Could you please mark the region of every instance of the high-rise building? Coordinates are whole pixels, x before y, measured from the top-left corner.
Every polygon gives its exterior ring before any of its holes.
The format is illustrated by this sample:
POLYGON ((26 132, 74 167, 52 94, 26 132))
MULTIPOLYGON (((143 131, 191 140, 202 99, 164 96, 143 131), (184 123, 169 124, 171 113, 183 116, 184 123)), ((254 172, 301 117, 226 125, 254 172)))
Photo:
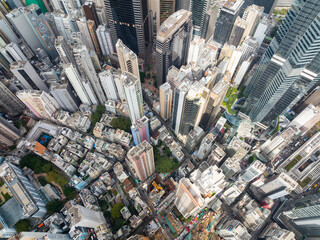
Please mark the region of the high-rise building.
POLYGON ((19 239, 22 240, 37 240, 41 239, 52 240, 70 240, 72 239, 69 234, 55 233, 54 234, 49 232, 20 232, 19 235, 19 239))
POLYGON ((121 80, 125 97, 126 103, 128 107, 130 115, 131 122, 135 124, 136 120, 140 119, 144 116, 143 105, 143 101, 141 85, 140 81, 137 77, 130 73, 126 72, 125 72, 121 74, 121 80))
POLYGON ((108 100, 112 100, 116 102, 119 100, 117 89, 114 79, 114 72, 112 69, 108 69, 103 71, 98 74, 99 76, 102 87, 108 100))
POLYGON ((121 39, 128 48, 135 52, 139 57, 144 58, 145 54, 146 45, 146 41, 148 41, 149 35, 149 25, 147 0, 106 0, 105 5, 107 13, 108 21, 112 36, 113 44, 116 44, 117 39, 121 39))
POLYGON ((220 236, 224 239, 235 239, 239 240, 250 239, 251 237, 246 228, 240 221, 233 219, 226 218, 223 222, 222 220, 217 227, 217 231, 219 235, 220 236))
POLYGON ((21 90, 16 93, 17 97, 23 102, 36 117, 40 118, 44 118, 51 119, 56 112, 60 109, 60 105, 58 103, 52 96, 47 93, 43 91, 31 90, 21 90))
POLYGON ((160 0, 159 5, 160 3, 160 13, 158 13, 160 18, 160 25, 172 14, 175 12, 175 0, 160 0))
POLYGON ((78 68, 80 72, 82 77, 86 79, 90 82, 96 96, 98 100, 102 105, 106 102, 106 98, 101 86, 100 82, 89 54, 87 48, 83 45, 79 45, 73 49, 74 56, 77 64, 77 68, 78 68))
POLYGON ((16 140, 20 138, 19 134, 19 130, 10 123, 5 119, 2 117, 0 117, 0 146, 5 147, 12 146, 16 140))
POLYGON ((222 8, 220 12, 219 16, 217 20, 213 39, 219 43, 223 45, 227 42, 231 33, 234 23, 240 12, 240 10, 244 2, 243 0, 228 0, 222 8))
POLYGON ((15 9, 6 15, 9 20, 12 24, 17 30, 33 51, 35 53, 37 48, 41 48, 45 49, 52 59, 54 59, 58 56, 57 52, 55 48, 55 36, 52 29, 50 25, 43 14, 40 9, 37 5, 32 4, 24 8, 15 9))
POLYGON ((26 107, 25 106, 6 86, 3 82, 0 82, 0 104, 1 108, 3 108, 8 115, 13 116, 15 116, 21 114, 26 107))
POLYGON ((197 36, 202 36, 203 26, 205 18, 206 10, 207 12, 208 5, 210 1, 206 0, 191 0, 191 3, 190 10, 192 13, 192 19, 194 27, 193 32, 194 35, 197 36))
POLYGON ((317 41, 319 34, 315 29, 319 29, 316 23, 320 7, 320 3, 312 1, 295 1, 285 18, 262 60, 251 80, 245 92, 248 97, 241 111, 249 116, 252 121, 267 124, 274 120, 278 116, 288 110, 308 92, 314 88, 319 83, 320 71, 318 62, 320 58, 320 46, 317 41), (295 28, 301 24, 301 28, 295 28))
POLYGON ((187 10, 189 11, 190 7, 190 0, 176 0, 176 11, 177 11, 182 9, 187 10))
POLYGON ((143 141, 143 142, 136 146, 130 149, 127 154, 127 160, 129 164, 134 171, 136 176, 142 181, 144 181, 155 172, 155 168, 154 157, 153 148, 147 141, 143 141))
POLYGON ((92 42, 94 46, 95 51, 99 57, 101 54, 101 52, 100 47, 96 33, 96 26, 94 21, 92 20, 87 20, 88 29, 91 36, 92 42))
POLYGON ((42 64, 41 68, 42 66, 43 68, 41 69, 45 69, 46 70, 53 67, 53 64, 50 59, 47 53, 42 48, 38 48, 37 50, 36 48, 36 55, 38 59, 39 59, 42 64))
POLYGON ((135 125, 134 123, 131 127, 131 129, 133 140, 136 147, 138 145, 144 141, 146 141, 150 143, 150 136, 149 123, 149 119, 145 116, 144 116, 140 119, 136 120, 135 125))
POLYGON ((72 63, 75 67, 77 65, 72 53, 72 51, 66 40, 63 36, 58 36, 56 40, 55 46, 58 53, 60 57, 60 62, 61 60, 62 64, 72 63))
POLYGON ((108 56, 114 53, 115 52, 113 44, 110 29, 106 26, 108 25, 99 25, 98 29, 97 27, 96 33, 100 46, 101 52, 102 50, 102 55, 107 56, 108 56))
POLYGON ((186 149, 190 152, 193 152, 194 149, 199 142, 205 134, 202 128, 198 126, 189 132, 185 145, 186 149))
POLYGON ((106 224, 106 221, 101 211, 98 211, 92 210, 80 205, 73 205, 68 211, 69 214, 71 219, 72 226, 78 227, 93 228, 97 228, 102 225, 106 224))
POLYGON ((19 40, 17 36, 14 32, 10 24, 3 14, 0 11, 0 28, 1 36, 3 39, 4 37, 7 42, 8 43, 13 42, 17 44, 18 44, 19 40))
POLYGON ((185 178, 181 178, 183 179, 180 179, 179 184, 177 188, 175 201, 174 203, 177 208, 184 218, 187 218, 194 215, 199 211, 201 210, 204 205, 205 202, 201 195, 201 193, 198 187, 191 183, 189 179, 185 178))
POLYGON ((95 26, 99 26, 100 24, 100 22, 98 18, 95 6, 95 3, 92 1, 86 1, 82 6, 85 16, 87 20, 91 20, 95 22, 95 26))
POLYGON ((80 105, 80 101, 79 100, 74 94, 72 90, 72 87, 67 83, 55 83, 50 85, 50 92, 51 94, 59 104, 62 109, 70 112, 74 112, 78 110, 78 106, 80 105))
POLYGON ((167 120, 171 117, 172 113, 172 108, 173 94, 170 84, 167 82, 160 86, 160 93, 159 91, 160 97, 160 113, 161 117, 165 120, 167 120))
POLYGON ((18 61, 16 62, 15 62, 10 65, 10 69, 11 71, 20 82, 26 90, 27 89, 39 89, 46 92, 50 92, 46 84, 39 76, 36 71, 30 63, 29 61, 18 61))
POLYGON ((63 65, 66 75, 72 86, 75 91, 80 99, 82 103, 89 105, 96 104, 98 103, 97 99, 92 88, 90 83, 88 80, 81 77, 79 71, 71 64, 73 63, 68 63, 63 65))
POLYGON ((94 46, 89 29, 87 23, 86 19, 83 17, 84 18, 80 18, 76 21, 77 23, 78 28, 81 34, 81 39, 85 45, 89 50, 95 50, 94 46))
POLYGON ((11 64, 14 62, 21 60, 27 60, 26 56, 25 56, 21 50, 18 45, 13 42, 10 43, 5 46, 5 47, 0 50, 1 55, 11 64))
POLYGON ((71 40, 72 38, 72 34, 79 32, 78 25, 77 27, 76 19, 60 11, 55 12, 51 13, 53 18, 58 35, 63 36, 63 38, 67 40, 71 40))
MULTIPOLYGON (((0 167, 0 174, 5 184, 12 194, 15 199, 19 204, 22 209, 21 215, 22 213, 23 218, 32 217, 39 218, 43 218, 46 214, 46 205, 45 203, 31 183, 26 176, 22 173, 21 169, 14 165, 10 163, 4 162, 0 167)), ((19 209, 16 210, 19 211, 19 209)))
POLYGON ((116 44, 116 49, 119 61, 120 67, 122 72, 128 72, 132 74, 137 78, 140 79, 139 68, 137 55, 132 51, 124 44, 123 43, 121 39, 118 39, 117 43, 116 44))
POLYGON ((237 17, 231 32, 228 42, 228 44, 233 45, 237 47, 242 41, 244 37, 244 33, 247 27, 248 23, 243 19, 238 16, 239 17, 237 17))
POLYGON ((189 44, 190 42, 190 35, 192 27, 192 13, 183 9, 182 9, 174 13, 161 25, 157 35, 156 42, 156 50, 157 72, 157 83, 159 88, 166 81, 166 77, 168 73, 168 69, 173 65, 178 68, 185 64, 186 64, 189 44))
POLYGON ((259 20, 262 14, 263 14, 263 10, 264 8, 253 4, 252 6, 247 7, 243 14, 243 16, 242 18, 247 22, 247 26, 244 33, 244 38, 248 36, 253 36, 253 34, 259 22, 259 20))
POLYGON ((213 4, 209 5, 207 10, 205 14, 204 23, 203 22, 202 33, 201 38, 204 38, 208 43, 209 39, 213 36, 215 29, 216 21, 218 16, 219 8, 216 4, 217 3, 211 3, 213 4))

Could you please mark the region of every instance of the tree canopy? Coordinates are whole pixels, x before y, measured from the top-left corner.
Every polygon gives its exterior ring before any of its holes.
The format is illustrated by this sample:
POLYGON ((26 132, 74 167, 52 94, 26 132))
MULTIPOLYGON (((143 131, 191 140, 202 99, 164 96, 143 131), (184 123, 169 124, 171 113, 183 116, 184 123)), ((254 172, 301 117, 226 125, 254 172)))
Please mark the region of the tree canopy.
POLYGON ((121 202, 119 203, 114 204, 111 211, 111 215, 114 220, 121 218, 122 216, 120 212, 120 211, 124 206, 125 205, 121 202))
POLYGON ((31 229, 31 224, 29 220, 27 219, 22 219, 18 221, 15 225, 16 230, 18 233, 26 231, 30 231, 31 229))
POLYGON ((165 150, 166 154, 164 154, 160 155, 160 153, 157 147, 154 147, 154 155, 156 171, 162 173, 168 173, 178 168, 179 166, 179 162, 175 159, 174 159, 170 156, 168 156, 169 152, 165 150))
POLYGON ((131 120, 128 118, 123 116, 119 116, 119 117, 112 119, 111 124, 112 127, 117 129, 121 129, 127 132, 130 132, 130 128, 132 124, 131 125, 131 120))
POLYGON ((59 200, 55 199, 57 200, 53 200, 47 203, 46 207, 47 211, 48 214, 52 214, 53 213, 58 212, 62 209, 63 205, 62 204, 59 200))

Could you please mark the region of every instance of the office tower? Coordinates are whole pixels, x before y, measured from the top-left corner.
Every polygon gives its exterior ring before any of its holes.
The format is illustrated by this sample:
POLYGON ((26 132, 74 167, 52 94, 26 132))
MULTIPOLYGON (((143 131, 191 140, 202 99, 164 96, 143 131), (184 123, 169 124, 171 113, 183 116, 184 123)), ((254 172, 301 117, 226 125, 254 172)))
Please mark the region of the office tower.
POLYGON ((272 199, 276 199, 285 196, 289 194, 293 191, 298 187, 298 183, 288 175, 283 172, 275 178, 261 186, 259 188, 265 195, 272 199))
POLYGON ((78 110, 78 106, 80 105, 79 99, 76 97, 72 91, 72 87, 67 83, 55 83, 50 85, 50 92, 51 94, 59 104, 62 109, 70 112, 74 112, 78 110))
POLYGON ((260 238, 267 240, 295 240, 296 238, 294 233, 285 229, 280 228, 276 223, 270 223, 259 237, 260 238))
POLYGON ((172 128, 175 132, 177 136, 178 135, 180 130, 180 126, 182 121, 182 114, 184 109, 186 96, 191 86, 191 83, 188 81, 184 81, 175 89, 174 94, 173 104, 172 117, 172 128))
POLYGON ((110 29, 106 26, 108 25, 99 25, 99 26, 96 31, 97 38, 100 45, 100 48, 102 52, 102 55, 107 56, 112 55, 115 51, 113 45, 110 29))
POLYGON ((203 26, 206 12, 210 1, 206 0, 191 0, 191 3, 190 10, 192 13, 192 19, 194 27, 193 32, 194 35, 197 36, 202 36, 203 26))
POLYGON ((169 17, 161 26, 158 32, 156 40, 156 50, 157 72, 157 83, 159 88, 166 80, 166 75, 167 77, 169 67, 174 66, 178 68, 185 64, 187 60, 188 48, 190 41, 190 36, 192 25, 192 13, 183 9, 176 12, 169 17))
POLYGON ((275 7, 277 3, 278 2, 283 0, 245 0, 243 6, 243 10, 248 9, 246 8, 254 4, 255 5, 259 6, 264 8, 263 12, 270 15, 272 14, 275 7))
POLYGON ((13 42, 10 43, 5 46, 5 47, 0 50, 1 55, 7 60, 9 64, 12 64, 14 62, 21 60, 27 60, 26 56, 23 53, 17 44, 13 42))
POLYGON ((228 44, 233 45, 237 47, 242 41, 244 37, 244 33, 246 29, 248 24, 247 21, 246 21, 238 16, 235 22, 230 35, 228 42, 228 44))
POLYGON ((123 43, 121 39, 118 39, 117 43, 116 44, 116 49, 119 61, 120 67, 122 72, 128 72, 132 74, 137 78, 140 79, 139 68, 137 55, 132 51, 124 44, 123 43))
POLYGON ((42 48, 38 48, 37 50, 36 48, 36 55, 37 57, 41 62, 44 66, 43 67, 44 69, 48 69, 53 67, 53 64, 50 59, 48 55, 42 48))
POLYGON ((239 86, 242 85, 242 81, 245 75, 248 71, 248 70, 252 63, 252 58, 251 58, 247 61, 242 62, 241 66, 239 68, 239 70, 238 70, 233 82, 235 86, 239 86))
POLYGON ((242 42, 241 46, 238 47, 238 49, 242 51, 242 55, 240 59, 239 63, 240 65, 243 61, 247 61, 252 55, 256 53, 259 47, 259 44, 256 39, 252 38, 254 37, 247 36, 243 42, 242 42))
POLYGON ((56 233, 44 232, 20 232, 19 235, 19 239, 22 240, 38 240, 42 239, 51 240, 70 240, 72 239, 69 234, 56 233))
POLYGON ((278 0, 276 4, 276 7, 291 7, 292 3, 293 5, 294 0, 278 0))
POLYGON ((172 99, 173 92, 169 83, 167 82, 162 85, 161 85, 159 90, 160 98, 160 113, 161 117, 165 120, 167 120, 171 117, 172 113, 172 103, 173 97, 172 99))
POLYGON ((106 101, 106 98, 101 86, 99 79, 97 75, 93 64, 90 58, 90 56, 86 47, 82 45, 78 46, 73 49, 74 56, 77 64, 77 68, 78 68, 80 72, 82 77, 86 79, 90 82, 95 94, 98 99, 99 103, 103 106, 106 101))
POLYGON ((78 32, 80 32, 79 31, 75 18, 73 18, 70 16, 66 14, 61 11, 57 11, 59 12, 54 12, 52 13, 53 19, 54 22, 58 33, 58 35, 62 36, 67 40, 71 40, 72 38, 72 34, 78 32))
POLYGON ((21 114, 26 107, 25 106, 11 91, 7 88, 3 82, 0 82, 0 104, 1 108, 3 108, 8 115, 13 116, 15 116, 21 114))
POLYGON ((18 44, 19 40, 15 33, 14 32, 10 24, 2 13, 0 11, 0 28, 1 36, 4 36, 8 42, 13 42, 17 44, 18 44))
POLYGON ((100 56, 101 56, 100 46, 98 40, 96 33, 96 26, 94 21, 92 20, 87 20, 88 29, 91 36, 92 43, 93 43, 95 51, 99 57, 100 56))
POLYGON ((128 152, 127 155, 127 161, 131 167, 134 171, 135 175, 143 182, 155 172, 155 168, 154 157, 153 148, 147 141, 143 141, 143 142, 136 146, 131 148, 128 152))
POLYGON ((114 73, 112 69, 108 69, 103 71, 98 74, 99 76, 102 87, 108 100, 112 100, 116 102, 119 100, 117 89, 114 79, 114 73))
MULTIPOLYGON (((201 120, 200 125, 203 129, 206 129, 211 128, 214 121, 220 112, 221 111, 220 107, 224 99, 224 97, 229 87, 229 83, 224 81, 223 82, 223 79, 217 83, 209 93, 207 106, 204 112, 201 120)), ((213 75, 213 79, 215 75, 216 76, 217 72, 213 75)))
POLYGON ((198 150, 198 154, 197 155, 198 159, 202 160, 203 159, 210 154, 211 151, 214 143, 214 141, 216 137, 212 132, 209 132, 202 140, 198 150))
POLYGON ((55 36, 49 24, 44 15, 40 12, 40 8, 36 5, 32 4, 24 8, 14 9, 10 13, 6 15, 9 20, 12 24, 17 30, 33 51, 35 53, 37 48, 41 48, 45 49, 52 59, 55 59, 58 55, 55 48, 55 36))
POLYGON ((137 119, 135 123, 131 126, 131 130, 135 147, 144 141, 146 141, 150 143, 150 139, 149 124, 149 119, 145 116, 144 115, 141 119, 137 119))
POLYGON ((91 210, 83 206, 79 205, 73 205, 68 211, 69 214, 71 218, 71 222, 72 226, 78 227, 93 228, 97 228, 102 225, 106 224, 106 222, 102 212, 100 211, 91 210))
POLYGON ((253 34, 259 22, 260 18, 263 13, 264 8, 253 4, 252 6, 247 7, 243 14, 243 16, 242 18, 247 22, 247 26, 244 33, 244 37, 251 36, 253 36, 253 34))
POLYGON ((254 36, 254 40, 255 38, 259 44, 259 46, 261 45, 268 31, 268 20, 264 18, 258 25, 256 29, 253 38, 254 36))
POLYGON ((317 194, 306 196, 303 198, 297 198, 292 201, 288 202, 284 207, 283 211, 280 216, 280 219, 285 219, 284 225, 295 229, 299 231, 303 235, 307 237, 314 237, 316 238, 320 236, 319 220, 320 218, 320 209, 319 194, 317 194))
POLYGON ((188 135, 185 146, 186 148, 189 152, 193 152, 194 149, 199 142, 205 134, 202 128, 198 126, 191 130, 188 135))
POLYGON ((248 97, 241 111, 249 116, 252 121, 267 124, 274 120, 278 116, 288 110, 300 99, 308 92, 318 84, 320 71, 318 62, 320 58, 319 49, 319 45, 316 40, 318 35, 314 29, 319 29, 316 25, 317 14, 320 12, 320 2, 316 3, 312 1, 300 2, 296 1, 286 16, 275 37, 270 45, 259 66, 252 78, 245 92, 248 97), (295 26, 302 24, 301 29, 297 30, 295 26), (308 44, 304 43, 309 40, 308 44))
POLYGON ((57 112, 60 108, 60 107, 58 103, 52 96, 47 93, 43 91, 31 90, 21 90, 16 93, 17 97, 23 102, 36 117, 41 118, 45 118, 50 119, 54 116, 52 115, 57 112))
POLYGON ((31 217, 38 218, 43 218, 46 214, 46 205, 39 195, 36 190, 26 176, 24 176, 21 170, 16 166, 10 163, 4 162, 0 167, 0 174, 5 184, 10 191, 17 202, 18 202, 22 209, 21 213, 23 218, 31 217))
POLYGON ((105 6, 107 13, 108 21, 112 36, 113 44, 116 44, 117 39, 121 39, 125 45, 139 56, 144 59, 146 46, 146 42, 149 36, 149 26, 148 11, 147 0, 105 0, 105 6))
POLYGON ((234 49, 228 63, 226 71, 231 74, 228 76, 231 78, 232 78, 234 73, 235 73, 236 70, 242 56, 242 51, 238 49, 234 49))
POLYGON ((76 21, 79 30, 81 34, 81 39, 85 40, 84 41, 85 46, 89 49, 94 51, 95 50, 90 33, 87 23, 86 19, 84 18, 80 18, 76 21))
POLYGON ((224 44, 228 41, 230 35, 235 21, 239 14, 241 8, 244 1, 242 0, 228 0, 226 4, 223 6, 221 10, 218 18, 216 24, 213 40, 223 45, 224 44))
POLYGON ((27 89, 38 89, 42 90, 46 92, 49 92, 48 87, 47 87, 45 82, 41 79, 29 61, 19 61, 12 63, 10 66, 10 70, 20 82, 26 90, 27 89))
POLYGON ((188 10, 189 12, 190 8, 190 0, 176 0, 176 11, 181 10, 181 9, 188 10))
POLYGON ((184 218, 187 218, 196 214, 201 210, 205 203, 203 198, 202 198, 200 190, 195 185, 191 183, 189 179, 185 178, 181 178, 179 182, 178 188, 177 188, 175 201, 174 203, 177 208, 184 218))
POLYGON ((92 1, 86 1, 82 6, 82 7, 84 11, 85 16, 88 22, 88 20, 90 20, 94 21, 96 27, 100 25, 100 22, 98 18, 95 6, 95 3, 92 1))
POLYGON ((144 115, 143 106, 143 101, 141 85, 140 80, 132 74, 127 72, 125 72, 121 74, 121 80, 125 97, 126 103, 128 106, 130 117, 132 123, 135 123, 137 119, 141 119, 144 115))
POLYGON ((0 117, 0 146, 4 147, 8 147, 14 145, 14 142, 21 137, 19 135, 19 130, 10 123, 5 119, 2 117, 0 117))
POLYGON ((200 53, 201 53, 206 45, 204 39, 200 39, 196 38, 192 41, 191 42, 189 48, 187 64, 193 63, 192 62, 196 64, 197 63, 199 58, 203 58, 200 53))
POLYGON ((201 119, 205 109, 209 93, 209 90, 205 87, 199 82, 194 82, 190 87, 190 88, 184 100, 184 105, 181 114, 181 122, 179 128, 179 133, 182 135, 186 136, 190 131, 190 130, 199 125, 201 119))
POLYGON ((175 0, 160 0, 159 5, 160 3, 160 13, 158 13, 160 18, 160 25, 172 14, 175 12, 175 0))
POLYGON ((58 36, 56 40, 55 46, 60 58, 60 61, 64 64, 71 63, 75 66, 76 66, 76 62, 73 56, 72 51, 66 40, 63 36, 58 36))
MULTIPOLYGON (((15 221, 10 221, 8 217, 6 216, 5 215, 2 211, 3 208, 1 206, 0 213, 0 223, 2 227, 0 231, 0 236, 5 238, 9 238, 17 234, 15 227, 14 228, 15 221)), ((7 205, 3 204, 5 208, 5 206, 7 205)), ((9 216, 11 216, 10 214, 9 216)))
POLYGON ((63 67, 68 78, 73 88, 77 94, 83 104, 89 105, 96 104, 98 103, 95 95, 91 86, 91 85, 88 80, 81 77, 78 70, 70 63, 68 63, 63 65, 63 67))
POLYGON ((205 15, 203 26, 201 38, 204 38, 208 43, 209 39, 213 36, 215 29, 216 21, 218 16, 219 8, 216 3, 213 3, 209 5, 205 15))

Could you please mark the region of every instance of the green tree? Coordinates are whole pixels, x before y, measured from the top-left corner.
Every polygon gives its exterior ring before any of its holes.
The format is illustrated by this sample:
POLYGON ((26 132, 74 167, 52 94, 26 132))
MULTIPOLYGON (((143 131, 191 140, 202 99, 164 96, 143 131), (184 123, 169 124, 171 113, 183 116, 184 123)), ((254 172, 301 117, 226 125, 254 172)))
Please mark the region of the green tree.
POLYGON ((91 127, 93 131, 93 127, 94 128, 96 123, 100 121, 102 114, 104 114, 106 112, 105 107, 101 105, 97 105, 96 110, 92 116, 91 119, 91 127))
POLYGON ((145 73, 144 72, 140 72, 140 77, 141 83, 144 83, 145 81, 145 73))
POLYGON ((117 129, 121 129, 127 132, 130 132, 130 128, 132 124, 131 125, 131 120, 128 118, 123 116, 119 116, 119 117, 112 119, 111 124, 112 127, 117 129))
POLYGON ((38 180, 41 185, 41 186, 45 186, 47 184, 46 177, 44 177, 40 176, 39 178, 38 176, 38 180))
POLYGON ((20 165, 23 169, 23 167, 27 167, 33 170, 36 174, 44 172, 43 170, 43 166, 47 164, 52 164, 47 161, 43 159, 39 156, 33 153, 29 153, 29 154, 23 157, 20 161, 20 165))
POLYGON ((124 206, 125 205, 121 202, 119 203, 114 204, 111 211, 111 215, 114 220, 121 218, 122 216, 120 212, 120 211, 124 206))
POLYGON ((76 197, 76 193, 77 194, 74 188, 69 186, 64 186, 63 188, 63 192, 64 194, 67 198, 68 199, 70 200, 76 197))
POLYGON ((51 163, 47 163, 42 166, 42 171, 45 173, 49 173, 53 168, 52 164, 51 163))
MULTIPOLYGON (((156 147, 154 147, 154 155, 156 171, 162 173, 168 173, 178 168, 179 166, 179 162, 171 157, 167 155, 160 155, 159 149, 156 147)), ((166 151, 167 154, 170 152, 166 151)))
POLYGON ((66 185, 67 185, 68 181, 67 177, 60 173, 55 169, 51 171, 50 171, 47 176, 47 180, 49 183, 54 182, 58 184, 58 185, 62 187, 66 185))
POLYGON ((29 220, 27 219, 22 219, 18 221, 15 225, 16 230, 18 233, 22 232, 27 231, 27 232, 31 230, 31 224, 29 220))
POLYGON ((57 200, 53 200, 47 203, 46 207, 47 211, 47 212, 50 216, 52 213, 58 212, 62 209, 63 205, 62 205, 61 201, 60 201, 56 199, 57 200))

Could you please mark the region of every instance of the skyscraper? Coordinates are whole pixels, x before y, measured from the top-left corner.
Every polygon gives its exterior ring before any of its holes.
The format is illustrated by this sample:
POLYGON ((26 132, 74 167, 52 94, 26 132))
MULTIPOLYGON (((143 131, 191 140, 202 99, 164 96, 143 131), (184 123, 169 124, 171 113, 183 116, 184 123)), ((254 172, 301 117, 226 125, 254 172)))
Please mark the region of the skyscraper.
POLYGON ((241 7, 244 1, 242 0, 228 0, 227 2, 222 8, 220 12, 219 16, 217 20, 213 39, 222 45, 227 42, 231 33, 234 23, 240 12, 241 7))
POLYGON ((158 13, 160 17, 160 24, 162 24, 169 16, 175 12, 175 0, 160 0, 160 13, 158 13))
POLYGON ((124 43, 127 46, 140 57, 144 58, 145 54, 146 44, 146 40, 148 40, 149 34, 149 24, 148 13, 147 0, 106 0, 105 3, 107 14, 109 26, 111 30, 112 39, 115 46, 117 39, 121 39, 124 43))
POLYGON ((160 113, 161 117, 165 120, 167 120, 171 117, 172 113, 172 107, 173 93, 171 89, 170 84, 167 82, 160 86, 160 113))
POLYGON ((73 49, 74 56, 77 64, 77 68, 78 68, 82 77, 90 82, 96 96, 98 100, 102 105, 106 102, 106 98, 101 86, 99 79, 96 72, 93 64, 90 58, 90 56, 87 49, 84 45, 79 45, 73 49))
POLYGON ((121 71, 124 72, 128 72, 132 74, 137 78, 140 79, 139 68, 137 55, 132 51, 124 44, 123 43, 121 39, 118 39, 117 43, 116 44, 116 49, 120 65, 121 71))
POLYGON ((244 33, 248 25, 246 21, 238 16, 235 22, 230 35, 228 42, 228 44, 233 45, 237 47, 242 41, 244 36, 244 33))
POLYGON ((55 83, 50 85, 50 92, 51 94, 59 104, 62 109, 70 112, 74 112, 78 110, 78 106, 80 105, 80 101, 79 100, 74 94, 72 91, 72 87, 67 83, 55 83))
POLYGON ((90 50, 95 50, 91 36, 87 23, 86 19, 83 17, 84 18, 80 18, 76 21, 77 23, 78 28, 81 34, 81 40, 84 40, 83 44, 90 50))
POLYGON ((0 106, 11 116, 15 116, 21 114, 26 107, 6 86, 3 82, 0 82, 0 106))
POLYGON ((182 178, 181 180, 180 178, 179 184, 177 188, 175 201, 174 203, 177 208, 184 218, 189 218, 187 217, 192 216, 198 212, 203 207, 205 202, 201 195, 201 193, 199 189, 186 178, 182 178))
POLYGON ((83 206, 79 205, 74 205, 69 209, 69 213, 72 225, 76 227, 94 228, 98 228, 101 224, 102 225, 106 224, 106 222, 102 212, 89 209, 83 206))
POLYGON ((192 25, 192 13, 183 9, 182 9, 172 14, 162 25, 161 25, 157 35, 156 42, 156 50, 157 72, 157 81, 158 87, 166 82, 166 77, 168 73, 168 69, 173 65, 179 69, 183 64, 186 64, 189 44, 190 42, 190 36, 192 25))
POLYGON ((14 32, 10 24, 2 13, 0 11, 0 28, 1 36, 5 38, 8 42, 13 42, 17 44, 19 40, 18 39, 17 35, 14 32))
POLYGON ((95 26, 99 26, 100 24, 97 14, 95 6, 95 3, 92 1, 86 1, 83 5, 82 7, 84 11, 86 19, 89 20, 91 20, 95 22, 95 26))
POLYGON ((132 125, 131 128, 133 139, 135 146, 136 146, 143 142, 144 141, 146 141, 150 143, 150 138, 149 123, 149 119, 145 116, 144 116, 140 119, 136 120, 135 124, 132 125))
POLYGON ((196 36, 202 36, 203 24, 205 19, 205 15, 208 7, 209 1, 207 0, 191 0, 191 3, 190 10, 192 13, 192 18, 194 27, 193 34, 196 36))
POLYGON ((58 56, 57 52, 55 48, 55 36, 48 22, 38 6, 33 4, 32 4, 24 8, 20 8, 12 10, 9 14, 6 15, 9 20, 17 30, 34 52, 35 53, 37 48, 41 48, 45 49, 52 59, 54 59, 58 56))
POLYGON ((51 119, 52 118, 54 113, 55 113, 60 109, 60 105, 58 103, 52 96, 47 93, 43 91, 31 90, 21 90, 16 93, 18 98, 23 102, 36 117, 41 118, 51 119))
POLYGON ((10 43, 5 46, 5 47, 0 50, 1 55, 6 58, 6 59, 10 64, 17 61, 22 60, 27 60, 26 56, 25 56, 21 50, 18 45, 13 42, 10 43))
POLYGON ((102 87, 108 100, 112 100, 116 102, 119 100, 117 89, 114 79, 114 72, 112 69, 108 69, 103 71, 98 74, 99 76, 102 87))
POLYGON ((19 132, 20 131, 5 119, 2 117, 0 117, 0 146, 2 147, 6 147, 14 145, 14 143, 16 140, 20 138, 19 132))
POLYGON ((125 97, 125 100, 129 110, 131 122, 135 124, 136 120, 140 119, 144 116, 143 107, 143 101, 141 85, 140 80, 132 74, 127 72, 125 72, 121 74, 121 80, 125 97))
POLYGON ((263 58, 258 68, 255 72, 245 92, 247 99, 241 111, 248 115, 252 121, 268 124, 278 116, 284 113, 292 107, 297 101, 318 84, 320 76, 320 68, 318 63, 320 59, 320 46, 317 40, 320 35, 318 32, 317 18, 320 11, 320 2, 309 0, 305 1, 295 1, 292 6, 263 58))
POLYGON ((58 53, 60 57, 60 62, 61 60, 62 64, 72 63, 75 67, 76 66, 76 62, 73 56, 72 51, 66 40, 63 36, 58 36, 56 40, 55 46, 58 53))
POLYGON ((93 46, 94 44, 94 49, 98 56, 101 56, 101 52, 100 47, 96 33, 96 26, 94 21, 92 20, 87 20, 88 29, 92 40, 93 46))
POLYGON ((102 53, 102 55, 107 56, 112 54, 115 52, 112 40, 110 29, 105 25, 99 25, 99 26, 96 31, 96 33, 100 46, 102 53))
POLYGON ((146 141, 143 141, 143 142, 136 146, 130 149, 127 154, 127 161, 128 163, 134 171, 136 176, 142 181, 144 181, 155 172, 155 170, 154 155, 152 146, 146 141))
POLYGON ((44 91, 49 92, 49 90, 46 84, 39 76, 29 61, 19 61, 12 63, 10 66, 10 70, 21 83, 25 89, 39 89, 44 91))

